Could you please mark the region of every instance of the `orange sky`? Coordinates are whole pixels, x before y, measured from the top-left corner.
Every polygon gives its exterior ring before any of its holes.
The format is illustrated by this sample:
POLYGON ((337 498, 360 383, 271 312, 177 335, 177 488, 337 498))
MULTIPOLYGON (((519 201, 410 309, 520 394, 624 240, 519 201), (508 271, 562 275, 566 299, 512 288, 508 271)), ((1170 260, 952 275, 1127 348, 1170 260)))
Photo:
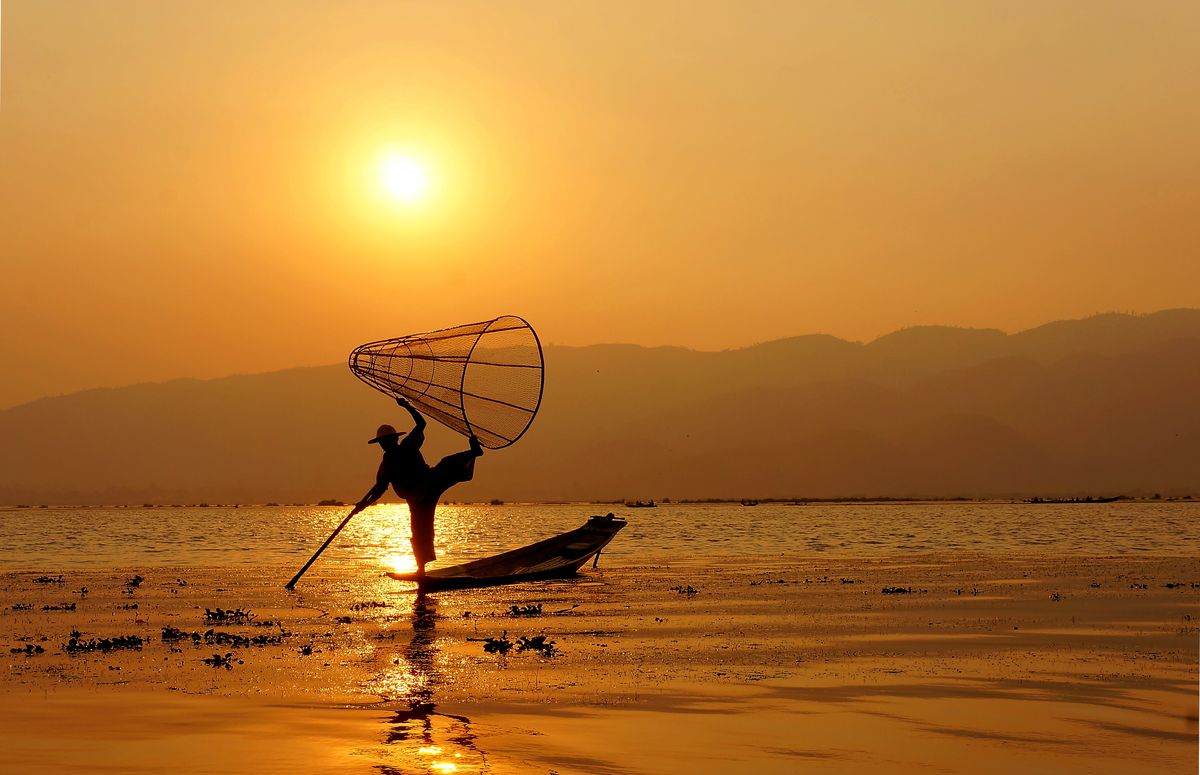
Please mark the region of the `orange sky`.
POLYGON ((1200 4, 1193 2, 620 3, 168 2, 4 0, 0 82, 0 406, 84 387, 335 362, 362 341, 516 312, 529 318, 548 342, 570 344, 616 341, 723 348, 813 331, 864 340, 910 324, 934 323, 1019 329, 1067 316, 1200 305, 1200 4), (372 160, 389 147, 425 158, 433 181, 430 199, 414 207, 384 206, 371 188, 372 160))

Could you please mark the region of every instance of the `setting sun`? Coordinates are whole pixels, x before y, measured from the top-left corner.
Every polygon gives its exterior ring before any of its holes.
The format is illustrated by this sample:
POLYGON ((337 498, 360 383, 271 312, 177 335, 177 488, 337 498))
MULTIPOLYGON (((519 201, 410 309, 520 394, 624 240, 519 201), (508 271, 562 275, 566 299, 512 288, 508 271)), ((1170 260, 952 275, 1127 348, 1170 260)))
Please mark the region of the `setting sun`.
POLYGON ((376 172, 380 190, 389 200, 406 204, 412 204, 425 199, 429 191, 430 181, 429 171, 426 165, 414 157, 396 153, 387 153, 379 159, 376 172))

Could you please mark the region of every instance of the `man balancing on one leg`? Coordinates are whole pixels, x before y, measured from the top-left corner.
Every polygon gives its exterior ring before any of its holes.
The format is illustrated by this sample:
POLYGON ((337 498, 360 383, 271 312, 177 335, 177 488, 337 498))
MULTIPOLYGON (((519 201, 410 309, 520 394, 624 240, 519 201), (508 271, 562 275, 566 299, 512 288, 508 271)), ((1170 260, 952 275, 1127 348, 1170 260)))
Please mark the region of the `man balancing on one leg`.
POLYGON ((379 426, 376 437, 368 443, 378 443, 384 452, 374 487, 355 505, 354 513, 360 511, 373 503, 384 494, 390 484, 398 496, 407 502, 410 512, 413 551, 416 561, 418 579, 424 576, 426 563, 436 559, 434 544, 434 515, 441 495, 453 485, 473 479, 475 459, 482 455, 482 448, 476 436, 470 436, 470 450, 448 455, 432 468, 426 464, 420 449, 424 439, 425 419, 403 398, 396 398, 397 404, 409 412, 415 423, 414 429, 402 440, 405 434, 386 424, 379 426))

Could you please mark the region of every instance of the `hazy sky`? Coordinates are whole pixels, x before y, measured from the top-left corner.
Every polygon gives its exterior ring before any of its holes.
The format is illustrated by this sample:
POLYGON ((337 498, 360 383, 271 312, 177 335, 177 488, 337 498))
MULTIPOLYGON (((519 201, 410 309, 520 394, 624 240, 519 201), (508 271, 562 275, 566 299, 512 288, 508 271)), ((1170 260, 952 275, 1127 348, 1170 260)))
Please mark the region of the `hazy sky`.
POLYGON ((425 3, 3 0, 0 81, 0 406, 84 387, 335 362, 362 341, 516 312, 529 318, 548 342, 568 344, 620 341, 717 349, 814 331, 863 340, 907 325, 933 323, 1018 329, 1069 316, 1200 305, 1200 10, 1198 2, 668 2, 425 3), (390 149, 427 165, 429 196, 411 205, 383 200, 377 186, 378 158, 390 149))

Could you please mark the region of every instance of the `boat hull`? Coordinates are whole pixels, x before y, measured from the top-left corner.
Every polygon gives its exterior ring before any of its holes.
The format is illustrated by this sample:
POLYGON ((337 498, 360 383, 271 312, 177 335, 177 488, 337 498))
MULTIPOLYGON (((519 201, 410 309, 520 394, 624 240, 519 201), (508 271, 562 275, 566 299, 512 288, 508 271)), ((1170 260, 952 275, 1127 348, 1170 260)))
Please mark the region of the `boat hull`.
POLYGON ((624 519, 610 515, 593 516, 581 527, 539 542, 493 556, 454 566, 432 569, 420 580, 414 573, 387 573, 392 579, 417 583, 421 591, 433 591, 485 587, 520 582, 569 577, 575 575, 584 564, 593 559, 627 523, 624 519))

